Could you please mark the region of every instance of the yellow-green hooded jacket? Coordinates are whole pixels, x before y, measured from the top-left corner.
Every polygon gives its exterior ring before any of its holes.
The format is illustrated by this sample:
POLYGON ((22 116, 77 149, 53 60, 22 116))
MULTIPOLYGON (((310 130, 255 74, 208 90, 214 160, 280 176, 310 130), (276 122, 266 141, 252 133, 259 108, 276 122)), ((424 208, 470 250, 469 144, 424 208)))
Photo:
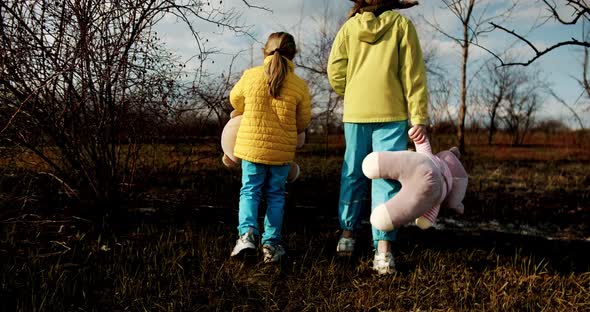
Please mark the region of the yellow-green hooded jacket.
POLYGON ((310 104, 310 95, 306 83, 293 72, 294 66, 292 62, 287 60, 289 69, 286 77, 282 84, 278 99, 272 98, 269 93, 268 80, 263 67, 270 62, 271 56, 265 58, 264 65, 252 68, 245 71, 230 93, 230 103, 238 113, 243 113, 234 148, 234 155, 241 159, 256 163, 271 165, 279 165, 291 162, 294 158, 298 133, 303 132, 309 125, 311 113, 310 104))
POLYGON ((343 121, 354 123, 388 122, 409 119, 413 125, 429 123, 428 110, 428 97, 425 67, 419 42, 414 26, 408 19, 394 11, 387 11, 376 17, 372 12, 365 12, 351 17, 340 29, 333 44, 327 68, 329 81, 336 93, 344 96, 344 104, 343 121))

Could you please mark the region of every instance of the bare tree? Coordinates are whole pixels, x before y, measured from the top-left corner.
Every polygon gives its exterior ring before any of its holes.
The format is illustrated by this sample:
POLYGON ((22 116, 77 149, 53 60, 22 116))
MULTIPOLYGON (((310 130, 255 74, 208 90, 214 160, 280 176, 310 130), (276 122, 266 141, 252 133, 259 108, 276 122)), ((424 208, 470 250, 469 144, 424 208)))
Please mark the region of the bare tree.
MULTIPOLYGON (((336 122, 335 111, 342 107, 342 97, 336 94, 328 83, 327 74, 327 65, 332 44, 341 23, 329 17, 330 7, 328 2, 324 2, 324 7, 321 15, 313 16, 311 18, 317 30, 310 38, 309 34, 305 34, 304 38, 300 38, 298 44, 300 52, 296 58, 296 65, 304 70, 303 77, 308 83, 314 107, 320 109, 313 112, 313 117, 312 124, 322 128, 322 131, 325 136, 326 151, 328 151, 329 140, 328 139, 332 126, 336 122)), ((300 35, 306 31, 300 27, 305 23, 302 17, 299 27, 300 35)))
MULTIPOLYGON (((586 0, 568 0, 560 1, 559 5, 553 0, 541 0, 546 9, 550 12, 547 20, 553 19, 558 23, 564 25, 577 25, 579 22, 590 21, 590 3, 586 0), (568 7, 572 15, 567 18, 559 14, 568 7)), ((546 48, 542 49, 538 48, 534 43, 527 39, 525 35, 520 34, 513 30, 510 30, 498 23, 490 23, 495 29, 499 29, 507 33, 525 43, 530 49, 534 51, 535 55, 526 61, 520 62, 506 62, 500 57, 492 53, 501 63, 503 66, 512 65, 519 65, 528 66, 544 55, 563 46, 575 46, 590 47, 590 42, 586 36, 581 40, 574 38, 557 42, 546 48)))
POLYGON ((484 71, 481 76, 480 85, 480 89, 478 93, 480 106, 481 104, 487 116, 488 126, 488 132, 487 141, 489 145, 491 145, 498 126, 498 115, 500 112, 501 105, 507 98, 511 88, 515 87, 517 78, 514 74, 514 70, 504 67, 499 68, 491 62, 487 62, 484 71))
MULTIPOLYGON (((581 87, 583 91, 583 97, 586 101, 586 105, 584 109, 586 111, 590 111, 590 76, 589 78, 590 56, 589 47, 584 47, 583 51, 582 68, 581 78, 576 79, 578 83, 581 87)), ((590 41, 590 29, 586 29, 584 32, 584 37, 585 41, 590 41)), ((580 121, 580 119, 578 115, 574 113, 575 117, 580 121)), ((581 126, 582 130, 584 128, 582 124, 581 126)))
POLYGON ((501 102, 499 117, 502 122, 504 127, 511 136, 511 144, 516 145, 523 144, 527 135, 535 120, 535 115, 541 106, 542 91, 546 88, 546 84, 541 78, 539 71, 529 72, 523 69, 512 68, 508 71, 501 71, 501 73, 508 81, 505 95, 501 102))
MULTIPOLYGON (((579 141, 582 142, 582 137, 585 131, 585 127, 584 122, 580 116, 581 112, 586 112, 590 111, 590 81, 588 76, 589 58, 589 48, 585 47, 583 50, 583 54, 581 64, 581 77, 575 79, 581 88, 581 93, 573 103, 569 103, 557 94, 553 89, 549 88, 548 92, 554 99, 568 110, 577 124, 580 130, 579 135, 579 141)), ((590 37, 590 32, 584 31, 585 35, 584 36, 585 40, 590 37)))
POLYGON ((207 2, 196 0, 171 1, 167 0, 127 1, 64 0, 60 1, 39 0, 35 1, 5 1, 0 3, 0 98, 9 107, 0 109, 2 137, 16 145, 26 147, 47 163, 53 169, 49 173, 63 184, 75 196, 109 202, 121 198, 123 186, 132 180, 141 144, 148 137, 154 135, 155 126, 179 104, 179 88, 183 65, 178 63, 163 47, 152 27, 167 14, 172 14, 184 22, 191 31, 203 61, 208 53, 194 20, 216 24, 236 32, 247 33, 248 29, 238 24, 239 12, 235 9, 225 11, 207 2))
POLYGON ((584 53, 583 64, 582 68, 583 70, 581 79, 578 80, 579 84, 582 86, 588 100, 589 99, 590 101, 590 83, 588 71, 589 71, 589 50, 588 48, 584 48, 584 53))
POLYGON ((188 93, 189 105, 187 109, 201 114, 203 121, 212 120, 216 122, 218 131, 220 134, 228 119, 233 107, 229 102, 229 94, 235 83, 239 78, 233 71, 233 67, 236 59, 243 51, 241 51, 232 56, 227 70, 218 75, 209 75, 204 79, 195 80, 192 85, 188 93))
POLYGON ((528 98, 522 98, 519 100, 511 100, 509 97, 508 103, 511 104, 506 107, 506 114, 502 116, 506 129, 512 137, 511 141, 513 145, 519 145, 523 144, 527 134, 534 121, 534 113, 538 110, 540 103, 537 95, 533 95, 528 98))
POLYGON ((492 28, 488 26, 490 22, 497 19, 506 20, 511 14, 518 3, 514 2, 508 7, 501 11, 492 12, 491 6, 496 3, 482 0, 442 0, 443 4, 460 21, 462 32, 460 35, 455 35, 446 30, 435 22, 429 24, 436 30, 459 45, 462 51, 461 66, 461 77, 460 100, 457 133, 458 144, 461 152, 465 153, 465 140, 464 136, 465 128, 465 122, 467 114, 468 82, 468 71, 469 55, 470 49, 473 44, 477 44, 478 37, 490 32, 492 28))
POLYGON ((451 115, 450 105, 452 90, 452 82, 447 78, 448 72, 446 68, 440 62, 441 58, 439 54, 440 47, 432 43, 434 40, 421 40, 421 47, 423 51, 423 57, 427 71, 429 100, 429 113, 434 132, 440 125, 451 125, 455 127, 454 119, 451 115))
POLYGON ((507 67, 498 66, 494 63, 494 59, 489 59, 485 64, 483 71, 478 74, 477 104, 478 103, 487 124, 487 141, 490 146, 498 129, 502 127, 508 131, 512 138, 512 144, 522 144, 534 121, 534 115, 540 109, 542 93, 549 89, 542 76, 542 72, 537 69, 530 69, 511 66, 507 67))

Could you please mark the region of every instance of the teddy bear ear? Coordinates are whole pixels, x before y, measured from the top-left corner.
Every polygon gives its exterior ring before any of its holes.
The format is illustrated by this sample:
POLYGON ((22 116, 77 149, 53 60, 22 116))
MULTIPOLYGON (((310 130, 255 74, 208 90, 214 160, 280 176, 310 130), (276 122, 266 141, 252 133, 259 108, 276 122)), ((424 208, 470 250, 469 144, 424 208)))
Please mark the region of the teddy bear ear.
POLYGON ((448 150, 453 153, 457 158, 460 158, 461 156, 460 150, 456 147, 452 147, 452 148, 448 150))

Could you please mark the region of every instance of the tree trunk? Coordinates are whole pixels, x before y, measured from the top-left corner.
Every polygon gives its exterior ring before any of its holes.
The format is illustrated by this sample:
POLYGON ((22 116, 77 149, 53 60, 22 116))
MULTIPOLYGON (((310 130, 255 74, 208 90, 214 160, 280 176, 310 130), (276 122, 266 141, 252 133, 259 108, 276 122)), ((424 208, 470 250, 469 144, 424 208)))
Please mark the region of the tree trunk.
POLYGON ((459 149, 462 154, 465 154, 465 140, 464 136, 465 126, 466 109, 467 87, 467 65, 469 52, 468 33, 468 29, 466 26, 464 29, 464 39, 462 59, 461 82, 461 90, 459 115, 458 128, 457 138, 458 138, 459 149))
POLYGON ((493 137, 493 136, 495 132, 495 113, 492 113, 492 115, 490 119, 490 126, 488 134, 488 145, 492 145, 493 137))

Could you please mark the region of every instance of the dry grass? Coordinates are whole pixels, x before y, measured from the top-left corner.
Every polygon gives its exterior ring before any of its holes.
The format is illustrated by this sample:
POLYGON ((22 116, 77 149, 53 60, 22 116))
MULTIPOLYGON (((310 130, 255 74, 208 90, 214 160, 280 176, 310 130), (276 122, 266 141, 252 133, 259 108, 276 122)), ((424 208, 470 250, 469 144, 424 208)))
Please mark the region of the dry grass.
MULTIPOLYGON (((470 186, 465 200, 467 211, 461 219, 476 223, 490 221, 547 228, 573 240, 548 240, 542 237, 504 233, 481 229, 446 229, 419 231, 414 228, 401 229, 396 249, 397 273, 391 276, 375 276, 370 268, 372 258, 368 223, 359 236, 359 253, 350 259, 335 257, 334 249, 338 236, 336 210, 339 171, 343 146, 340 137, 332 138, 327 153, 321 140, 310 142, 296 157, 304 172, 299 181, 289 186, 283 235, 289 256, 279 265, 263 265, 259 258, 240 261, 227 257, 234 243, 239 185, 239 171, 222 168, 218 146, 159 145, 146 147, 134 197, 137 201, 125 203, 131 213, 126 220, 112 220, 106 223, 78 218, 75 206, 60 206, 53 196, 56 190, 32 174, 20 175, 38 167, 32 156, 16 157, 20 162, 4 162, 1 180, 0 267, 0 311, 309 311, 590 311, 590 266, 588 259, 590 224, 590 150, 584 146, 561 144, 571 139, 541 138, 534 144, 522 147, 478 144, 472 137, 464 161, 470 175, 470 186)), ((452 138, 439 135, 433 145, 435 150, 453 146, 452 138)))
POLYGON ((398 272, 390 276, 376 276, 370 270, 370 252, 348 259, 336 258, 332 249, 337 237, 331 230, 303 234, 287 233, 286 242, 289 255, 280 265, 263 265, 259 259, 240 261, 227 257, 234 239, 233 228, 221 225, 188 224, 163 228, 157 226, 141 225, 113 234, 97 236, 84 221, 68 220, 46 223, 31 216, 9 224, 10 231, 2 236, 2 308, 6 311, 79 310, 186 311, 211 310, 303 311, 314 310, 345 311, 458 311, 471 310, 494 311, 583 311, 590 308, 590 272, 557 272, 548 260, 514 250, 512 254, 484 248, 424 248, 418 240, 399 247, 397 255, 398 272), (40 230, 44 236, 34 235, 40 230), (53 232, 60 227, 61 233, 53 232))

